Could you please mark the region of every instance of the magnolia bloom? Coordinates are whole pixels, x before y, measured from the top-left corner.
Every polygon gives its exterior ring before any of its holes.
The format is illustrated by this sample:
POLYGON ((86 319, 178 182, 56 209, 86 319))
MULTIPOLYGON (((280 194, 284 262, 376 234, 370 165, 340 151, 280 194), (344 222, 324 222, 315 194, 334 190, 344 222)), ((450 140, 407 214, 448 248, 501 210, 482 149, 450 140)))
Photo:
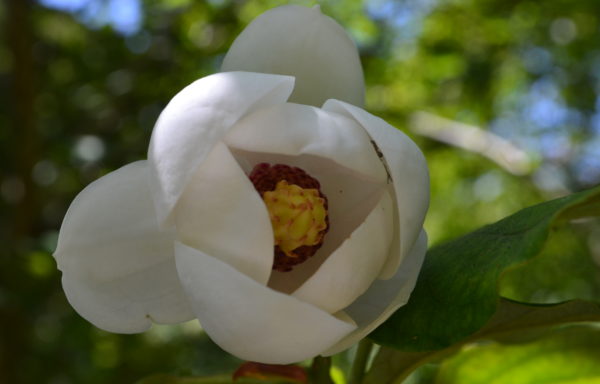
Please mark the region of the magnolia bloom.
MULTIPOLYGON (((429 183, 426 163, 418 147, 402 132, 351 103, 330 98, 320 107, 288 102, 295 89, 303 90, 297 97, 313 105, 329 94, 359 104, 362 99, 362 76, 349 85, 319 92, 319 83, 307 73, 297 76, 238 71, 220 73, 197 80, 177 94, 162 112, 153 130, 148 159, 124 166, 89 185, 75 198, 64 219, 55 255, 68 301, 82 316, 100 328, 121 334, 147 331, 153 323, 177 323, 197 318, 208 335, 222 348, 243 359, 272 364, 284 364, 342 351, 369 333, 407 301, 415 283, 426 249, 426 236, 422 226, 428 203, 429 183)), ((334 41, 348 39, 336 24, 313 9, 286 7, 275 12, 276 18, 293 14, 315 19, 322 25, 320 44, 326 44, 329 35, 334 41)), ((354 46, 355 61, 339 62, 335 72, 351 74, 358 59, 354 46)), ((243 61, 226 59, 230 66, 246 66, 243 61)))

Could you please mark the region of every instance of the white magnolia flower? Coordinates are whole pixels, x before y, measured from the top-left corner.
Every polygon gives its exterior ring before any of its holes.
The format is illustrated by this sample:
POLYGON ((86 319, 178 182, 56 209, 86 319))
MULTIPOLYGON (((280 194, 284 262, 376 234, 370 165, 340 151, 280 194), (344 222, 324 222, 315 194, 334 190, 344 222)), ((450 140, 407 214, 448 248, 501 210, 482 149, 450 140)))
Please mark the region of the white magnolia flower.
POLYGON ((315 9, 281 7, 257 19, 236 42, 225 63, 227 69, 244 69, 248 62, 239 50, 260 55, 269 55, 251 32, 274 28, 272 39, 295 43, 299 52, 290 49, 286 54, 314 58, 319 67, 276 55, 269 63, 276 69, 254 67, 249 69, 287 73, 293 76, 248 72, 225 72, 199 79, 178 93, 161 113, 152 134, 148 160, 129 164, 88 185, 75 199, 64 218, 55 254, 68 300, 81 315, 100 328, 119 333, 143 332, 154 323, 176 323, 198 318, 205 331, 222 348, 243 359, 274 364, 294 363, 321 354, 335 354, 364 337, 407 301, 415 283, 427 247, 422 225, 428 204, 429 184, 427 167, 422 153, 406 135, 355 105, 330 98, 319 108, 311 105, 331 96, 360 104, 363 90, 362 76, 351 78, 360 67, 355 47, 338 43, 349 40, 338 25, 315 9), (283 165, 285 182, 269 194, 260 188, 270 178, 259 173, 263 163, 283 165), (299 38, 299 25, 318 32, 318 42, 312 45, 299 38), (302 247, 318 249, 302 263, 294 262, 302 247), (297 177, 309 180, 313 187, 293 185, 297 177), (280 198, 294 206, 290 210, 272 202, 280 198), (290 228, 281 223, 281 216, 293 223, 290 228), (335 75, 352 84, 338 85, 335 75), (303 104, 289 103, 290 94, 303 104), (331 77, 322 77, 322 71, 331 72, 331 77))

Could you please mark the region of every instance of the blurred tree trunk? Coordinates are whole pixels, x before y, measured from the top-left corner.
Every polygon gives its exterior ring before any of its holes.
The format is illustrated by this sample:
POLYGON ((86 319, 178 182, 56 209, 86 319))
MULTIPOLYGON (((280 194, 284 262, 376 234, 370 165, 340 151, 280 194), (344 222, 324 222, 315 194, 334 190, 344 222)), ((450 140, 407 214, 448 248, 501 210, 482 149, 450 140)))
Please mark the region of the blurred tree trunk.
POLYGON ((34 103, 34 73, 32 33, 30 16, 31 6, 31 0, 5 0, 7 7, 6 22, 8 46, 12 55, 13 62, 12 87, 11 91, 13 103, 11 106, 15 157, 16 161, 15 170, 24 185, 24 194, 15 209, 13 224, 13 241, 17 241, 32 231, 36 209, 35 186, 32 180, 32 170, 36 161, 38 150, 38 141, 36 130, 34 103))
MULTIPOLYGON (((5 0, 5 22, 3 26, 6 43, 12 57, 12 73, 9 92, 11 103, 8 107, 12 128, 9 136, 12 140, 9 147, 16 164, 6 164, 7 171, 20 179, 24 187, 24 195, 14 207, 10 220, 12 233, 8 233, 9 249, 16 250, 23 238, 34 231, 33 226, 37 208, 35 193, 35 186, 32 179, 32 170, 35 164, 38 151, 38 141, 34 113, 34 61, 32 51, 32 31, 30 19, 31 5, 30 0, 5 0)), ((0 383, 17 383, 23 374, 22 358, 27 355, 31 326, 23 310, 23 305, 9 296, 8 304, 0 308, 0 368, 0 383)), ((16 252, 4 253, 9 258, 1 263, 5 267, 0 275, 3 285, 11 292, 20 278, 16 273, 18 262, 16 252)))

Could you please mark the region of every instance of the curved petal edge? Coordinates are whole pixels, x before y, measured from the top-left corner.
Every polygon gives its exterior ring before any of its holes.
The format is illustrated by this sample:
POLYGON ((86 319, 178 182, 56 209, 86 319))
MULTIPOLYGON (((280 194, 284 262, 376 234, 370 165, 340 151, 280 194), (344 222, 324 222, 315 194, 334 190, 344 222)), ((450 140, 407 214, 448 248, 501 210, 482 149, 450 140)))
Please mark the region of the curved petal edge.
POLYGON ((173 251, 173 233, 159 229, 151 196, 148 187, 149 172, 147 161, 139 161, 125 166, 97 180, 85 188, 75 199, 69 208, 60 230, 58 244, 54 256, 62 273, 63 288, 68 299, 77 312, 98 327, 112 332, 125 333, 142 332, 151 326, 151 320, 160 323, 175 323, 189 320, 194 317, 183 292, 176 272, 173 251))
POLYGON ((312 276, 294 292, 293 296, 317 306, 331 313, 337 312, 345 308, 366 291, 379 274, 388 254, 393 235, 393 211, 394 207, 390 194, 386 192, 381 197, 378 203, 366 219, 339 248, 335 250, 312 276))
POLYGON ((242 72, 229 72, 216 74, 199 79, 182 90, 173 98, 162 112, 153 130, 148 155, 149 160, 154 177, 152 187, 159 222, 164 226, 169 223, 170 215, 193 173, 208 155, 214 146, 242 116, 254 110, 270 105, 284 103, 292 92, 294 84, 294 78, 287 76, 242 72))
POLYGON ((187 245, 215 256, 261 284, 266 285, 271 274, 274 255, 274 237, 269 215, 263 201, 246 174, 242 170, 224 143, 218 142, 205 161, 192 176, 176 207, 173 214, 178 240, 187 245))
POLYGON ((333 19, 322 14, 318 6, 311 8, 293 5, 284 5, 267 11, 252 21, 236 39, 227 53, 222 64, 222 71, 242 70, 247 71, 288 75, 296 77, 296 86, 290 98, 290 102, 319 106, 328 99, 340 99, 362 107, 364 103, 364 78, 358 50, 344 29, 333 19))
POLYGON ((382 153, 386 165, 393 183, 398 211, 398 218, 399 242, 393 248, 379 278, 385 279, 392 277, 416 241, 422 228, 425 217, 429 204, 429 174, 427 165, 424 155, 414 142, 402 132, 381 119, 353 105, 336 100, 329 100, 324 104, 323 109, 343 114, 353 118, 365 128, 382 153))
POLYGON ((176 255, 177 269, 183 285, 202 327, 217 344, 230 353, 242 359, 270 364, 286 364, 295 363, 319 355, 355 329, 355 325, 342 320, 325 312, 318 308, 259 284, 228 265, 213 257, 180 243, 176 243, 176 255))
POLYGON ((421 231, 419 237, 395 275, 391 279, 375 281, 368 291, 361 296, 351 305, 344 310, 357 324, 358 328, 335 345, 322 354, 326 356, 336 354, 350 347, 355 343, 365 337, 386 320, 399 308, 407 303, 414 288, 427 251, 427 236, 425 231, 421 231))

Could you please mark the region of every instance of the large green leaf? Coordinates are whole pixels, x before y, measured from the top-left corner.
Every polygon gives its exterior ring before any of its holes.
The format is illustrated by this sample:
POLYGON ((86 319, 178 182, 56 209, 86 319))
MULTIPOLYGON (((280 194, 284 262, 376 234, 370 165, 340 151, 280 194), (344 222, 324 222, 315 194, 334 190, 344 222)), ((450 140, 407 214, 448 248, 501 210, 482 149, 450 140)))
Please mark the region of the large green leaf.
POLYGON ((365 379, 365 384, 385 384, 400 383, 414 370, 425 363, 438 362, 448 356, 454 354, 465 345, 481 340, 514 341, 522 341, 537 337, 541 333, 554 326, 584 321, 600 321, 600 304, 576 300, 564 303, 552 305, 526 305, 502 299, 497 311, 484 327, 472 335, 462 341, 442 350, 425 352, 408 352, 390 348, 382 347, 373 362, 370 370, 365 379))
POLYGON ((600 186, 592 189, 547 202, 524 209, 494 224, 486 226, 465 236, 431 249, 428 253, 417 284, 408 304, 400 309, 371 335, 372 339, 380 344, 413 352, 443 349, 466 338, 479 330, 489 321, 497 310, 499 301, 498 288, 500 277, 506 269, 529 260, 540 252, 553 225, 559 222, 598 214, 600 203, 600 186))

